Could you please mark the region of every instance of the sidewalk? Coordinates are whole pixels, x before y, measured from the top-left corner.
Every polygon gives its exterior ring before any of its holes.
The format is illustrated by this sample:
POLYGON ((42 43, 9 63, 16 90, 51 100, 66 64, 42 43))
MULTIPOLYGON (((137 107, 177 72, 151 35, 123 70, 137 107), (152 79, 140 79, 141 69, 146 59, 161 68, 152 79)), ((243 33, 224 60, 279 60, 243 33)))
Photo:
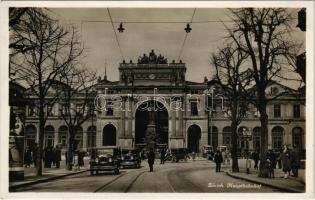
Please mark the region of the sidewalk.
POLYGON ((34 184, 41 183, 53 180, 67 176, 68 176, 85 172, 89 170, 89 158, 84 158, 84 167, 77 171, 73 169, 72 171, 66 170, 65 161, 66 160, 62 160, 60 164, 60 168, 59 169, 52 166, 52 168, 43 168, 43 171, 42 176, 36 176, 36 168, 32 167, 26 168, 24 168, 24 179, 22 180, 17 180, 9 181, 9 191, 11 192, 15 190, 16 188, 23 187, 34 184))
MULTIPOLYGON (((305 192, 305 170, 300 168, 299 173, 299 177, 295 178, 290 176, 287 180, 283 178, 284 174, 281 169, 275 169, 275 177, 274 179, 268 178, 262 178, 258 177, 258 170, 254 170, 253 165, 254 167, 254 163, 252 161, 252 167, 249 174, 246 173, 245 163, 245 159, 239 159, 239 166, 240 172, 238 173, 232 173, 231 171, 231 167, 229 167, 227 171, 226 169, 228 175, 234 178, 245 180, 259 184, 272 187, 289 192, 301 193, 305 192)), ((224 169, 226 165, 223 165, 223 169, 224 169)))

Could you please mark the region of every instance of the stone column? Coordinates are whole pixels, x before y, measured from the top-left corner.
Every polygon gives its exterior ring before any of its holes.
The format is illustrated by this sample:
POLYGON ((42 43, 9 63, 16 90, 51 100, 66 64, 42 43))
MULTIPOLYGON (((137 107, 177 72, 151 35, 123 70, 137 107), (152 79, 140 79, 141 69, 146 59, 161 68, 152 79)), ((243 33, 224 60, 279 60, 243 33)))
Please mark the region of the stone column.
POLYGON ((132 111, 132 107, 133 103, 131 99, 130 101, 128 101, 128 123, 127 136, 131 138, 132 138, 132 117, 133 119, 132 111))
POLYGON ((268 126, 268 149, 271 149, 272 147, 272 135, 271 128, 272 127, 268 126))
POLYGON ((178 131, 178 136, 183 136, 183 112, 180 108, 179 112, 179 116, 178 118, 179 124, 178 123, 179 128, 178 126, 179 133, 178 131))
POLYGON ((120 113, 120 129, 121 127, 120 133, 120 137, 125 137, 125 110, 124 112, 125 108, 124 100, 123 99, 122 106, 120 113))
MULTIPOLYGON (((223 135, 222 131, 218 131, 218 146, 224 145, 223 144, 223 135)), ((209 137, 209 136, 208 135, 208 137, 209 137)))
POLYGON ((171 130, 172 130, 170 134, 171 138, 172 136, 176 136, 176 111, 174 110, 169 111, 171 112, 171 122, 170 127, 171 125, 171 130))

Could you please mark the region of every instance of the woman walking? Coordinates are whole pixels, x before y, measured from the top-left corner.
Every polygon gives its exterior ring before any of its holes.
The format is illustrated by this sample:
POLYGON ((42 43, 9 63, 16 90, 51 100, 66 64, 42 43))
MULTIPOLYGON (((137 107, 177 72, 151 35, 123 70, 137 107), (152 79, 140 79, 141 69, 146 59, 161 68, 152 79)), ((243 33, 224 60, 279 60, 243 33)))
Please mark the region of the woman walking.
POLYGON ((290 170, 291 170, 290 156, 290 152, 287 146, 288 145, 284 145, 284 148, 281 154, 282 167, 284 174, 284 178, 288 178, 290 170))

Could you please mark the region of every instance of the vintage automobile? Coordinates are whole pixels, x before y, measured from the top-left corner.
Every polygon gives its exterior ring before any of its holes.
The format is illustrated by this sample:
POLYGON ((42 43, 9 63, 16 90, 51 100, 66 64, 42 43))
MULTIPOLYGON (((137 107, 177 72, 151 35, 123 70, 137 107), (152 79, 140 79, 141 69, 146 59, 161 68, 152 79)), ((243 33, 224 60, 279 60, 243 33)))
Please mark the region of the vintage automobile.
POLYGON ((90 164, 90 171, 91 175, 97 174, 105 172, 112 172, 116 174, 119 174, 119 165, 117 161, 113 155, 109 154, 98 155, 95 159, 91 159, 90 164))
POLYGON ((121 150, 120 162, 120 166, 123 168, 131 167, 134 168, 140 168, 141 166, 141 157, 139 153, 136 149, 132 149, 134 150, 121 150))
POLYGON ((208 159, 209 160, 213 160, 214 155, 213 148, 211 145, 204 145, 203 148, 203 157, 208 159))
POLYGON ((179 162, 180 160, 184 160, 186 163, 188 156, 187 149, 185 148, 179 148, 177 149, 171 149, 172 161, 175 162, 179 162))

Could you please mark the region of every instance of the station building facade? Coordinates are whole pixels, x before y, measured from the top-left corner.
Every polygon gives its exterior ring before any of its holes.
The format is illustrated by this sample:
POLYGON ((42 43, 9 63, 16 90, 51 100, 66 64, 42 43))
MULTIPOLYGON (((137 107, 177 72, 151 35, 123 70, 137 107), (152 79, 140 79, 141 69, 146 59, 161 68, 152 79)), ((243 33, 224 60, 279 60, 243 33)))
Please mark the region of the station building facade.
MULTIPOLYGON (((225 99, 221 96, 215 81, 205 79, 200 82, 186 81, 186 65, 181 61, 177 62, 173 61, 169 63, 162 56, 156 57, 153 50, 148 57, 144 56, 135 63, 122 61, 119 65, 119 81, 109 81, 106 76, 98 79, 97 83, 93 86, 103 103, 97 106, 105 109, 96 108, 95 115, 91 117, 82 125, 75 138, 78 143, 78 148, 88 149, 93 147, 108 148, 134 148, 143 146, 145 142, 147 125, 153 120, 158 138, 157 144, 170 148, 186 148, 190 151, 200 152, 204 145, 211 145, 215 148, 220 145, 231 146, 231 123, 226 113, 227 111, 224 105, 225 99), (212 91, 213 99, 209 97, 205 91, 212 91), (150 119, 152 109, 154 109, 154 118, 150 119), (208 109, 210 104, 213 109, 208 109)), ((305 96, 297 91, 277 83, 273 83, 267 89, 267 94, 271 97, 285 90, 286 94, 269 103, 267 108, 269 119, 269 148, 279 148, 284 144, 297 144, 301 150, 305 149, 305 96)), ((260 145, 260 132, 259 111, 249 104, 248 114, 239 126, 239 149, 257 149, 260 145), (250 134, 250 138, 244 136, 245 132, 250 134)), ((58 144, 64 147, 67 146, 68 128, 60 116, 61 106, 57 103, 53 108, 45 127, 45 146, 50 145, 54 146, 58 144)), ((26 110, 25 133, 26 146, 31 146, 38 141, 38 119, 33 108, 27 106, 26 110)))

